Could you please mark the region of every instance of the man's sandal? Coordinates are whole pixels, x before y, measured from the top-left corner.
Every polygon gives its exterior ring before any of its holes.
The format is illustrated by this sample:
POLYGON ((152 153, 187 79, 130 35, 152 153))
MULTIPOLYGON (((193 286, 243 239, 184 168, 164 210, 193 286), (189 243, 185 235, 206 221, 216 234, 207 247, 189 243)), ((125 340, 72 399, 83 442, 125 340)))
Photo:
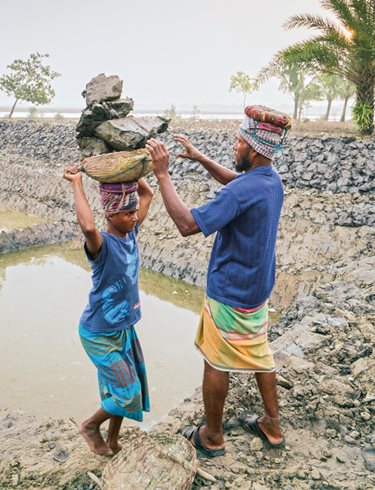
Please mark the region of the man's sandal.
POLYGON ((242 427, 247 431, 258 437, 262 440, 266 447, 276 449, 280 449, 285 448, 285 439, 283 436, 281 443, 275 444, 271 443, 266 434, 261 430, 259 426, 258 421, 261 417, 256 415, 251 415, 245 411, 244 413, 240 415, 238 419, 242 427))
POLYGON ((197 451, 199 451, 206 456, 211 458, 224 455, 225 453, 225 448, 219 449, 211 449, 204 445, 200 438, 199 433, 199 429, 205 424, 201 424, 197 426, 188 425, 184 427, 181 432, 182 436, 186 438, 193 445, 197 451))

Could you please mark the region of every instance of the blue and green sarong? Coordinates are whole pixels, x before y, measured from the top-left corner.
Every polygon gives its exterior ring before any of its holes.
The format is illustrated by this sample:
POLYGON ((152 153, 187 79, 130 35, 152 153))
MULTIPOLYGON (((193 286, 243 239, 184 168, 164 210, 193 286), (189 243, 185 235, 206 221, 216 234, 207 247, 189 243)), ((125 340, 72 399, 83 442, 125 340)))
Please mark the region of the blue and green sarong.
POLYGON ((105 333, 92 333, 80 325, 79 332, 81 342, 87 354, 98 370, 98 378, 102 409, 113 415, 125 417, 138 421, 143 421, 143 412, 150 412, 149 394, 145 364, 141 347, 133 326, 126 329, 105 333))

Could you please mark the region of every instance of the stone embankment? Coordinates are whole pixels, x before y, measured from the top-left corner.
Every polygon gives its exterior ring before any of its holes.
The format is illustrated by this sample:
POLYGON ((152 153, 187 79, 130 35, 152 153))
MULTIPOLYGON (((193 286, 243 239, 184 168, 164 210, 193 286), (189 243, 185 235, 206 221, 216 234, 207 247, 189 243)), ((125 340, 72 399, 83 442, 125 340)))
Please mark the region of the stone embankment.
MULTIPOLYGON (((278 379, 283 428, 287 441, 287 451, 270 451, 239 427, 236 416, 245 408, 261 414, 261 401, 250 376, 231 376, 231 388, 225 412, 226 455, 213 461, 201 459, 201 467, 216 477, 216 482, 205 481, 198 477, 193 488, 270 490, 319 489, 369 489, 375 487, 375 428, 374 424, 375 396, 373 380, 375 376, 374 344, 375 338, 374 182, 370 174, 375 141, 354 141, 344 138, 315 138, 293 137, 284 153, 285 161, 277 164, 286 184, 285 203, 279 230, 277 283, 270 302, 281 316, 270 332, 279 371, 278 379), (307 169, 314 169, 310 177, 307 169)), ((63 166, 76 160, 78 152, 73 144, 73 127, 60 125, 44 126, 32 123, 11 124, 0 122, 0 148, 1 164, 0 187, 0 203, 50 219, 43 231, 45 241, 63 239, 78 233, 69 185, 61 179, 63 166)), ((91 488, 86 472, 95 469, 98 475, 104 465, 88 455, 69 421, 38 421, 21 414, 4 411, 0 418, 0 439, 6 441, 3 461, 0 465, 0 484, 7 488, 91 488), (24 428, 29 442, 25 448, 24 428)), ((196 284, 203 285, 212 239, 196 235, 188 239, 180 237, 164 209, 160 195, 157 191, 151 210, 139 239, 144 266, 196 284)), ((179 193, 189 207, 194 207, 214 196, 218 188, 194 162, 172 163, 171 171, 179 193)), ((212 157, 230 165, 234 136, 222 128, 215 134, 189 129, 193 142, 212 157)), ((176 431, 185 424, 199 422, 203 415, 201 394, 198 390, 153 430, 176 431)), ((85 177, 85 187, 92 207, 99 213, 96 183, 85 177)), ((3 246, 4 237, 0 236, 0 251, 3 246)), ((171 140, 171 132, 164 139, 171 140)))

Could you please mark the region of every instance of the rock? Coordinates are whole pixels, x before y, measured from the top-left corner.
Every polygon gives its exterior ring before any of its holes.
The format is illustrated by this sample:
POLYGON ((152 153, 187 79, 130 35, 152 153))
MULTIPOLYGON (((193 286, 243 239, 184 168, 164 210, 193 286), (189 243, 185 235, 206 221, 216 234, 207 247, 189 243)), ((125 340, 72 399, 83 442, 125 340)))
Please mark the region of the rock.
POLYGON ((361 414, 360 415, 363 420, 368 421, 371 419, 371 415, 367 412, 361 412, 361 414))
POLYGON ((321 479, 321 475, 319 471, 318 470, 314 468, 311 472, 310 475, 313 480, 319 480, 321 479))
POLYGON ((278 385, 283 387, 289 390, 289 389, 293 388, 294 384, 290 381, 285 378, 280 374, 278 374, 277 379, 277 383, 278 385))
POLYGON ((58 462, 62 463, 66 462, 69 457, 69 455, 65 450, 61 449, 58 451, 53 455, 53 459, 58 462))
POLYGON ((269 487, 257 482, 253 482, 252 486, 252 490, 270 490, 270 488, 269 487))
POLYGON ((132 99, 119 99, 118 101, 112 102, 100 102, 102 103, 95 102, 88 108, 83 111, 80 119, 76 127, 79 136, 95 136, 95 129, 102 123, 107 120, 114 119, 125 118, 131 111, 133 109, 134 103, 132 99))
POLYGON ((364 459, 366 469, 371 472, 375 472, 375 449, 373 448, 367 448, 362 451, 362 455, 364 459))
POLYGON ((337 435, 337 433, 335 429, 327 429, 325 433, 328 438, 335 438, 337 435))
POLYGON ((251 442, 250 445, 251 452, 252 451, 259 451, 263 449, 263 443, 261 439, 257 437, 254 437, 251 442))
POLYGON ((113 75, 107 77, 103 72, 92 79, 86 86, 86 90, 82 94, 86 99, 86 103, 88 107, 92 105, 95 102, 109 101, 121 98, 123 83, 118 76, 113 75))
POLYGON ((77 142, 80 149, 82 158, 99 155, 111 152, 111 149, 105 142, 98 138, 92 137, 83 137, 81 138, 77 138, 77 142))
POLYGON ((111 118, 124 118, 132 111, 134 107, 134 103, 133 99, 129 98, 125 98, 123 99, 119 99, 115 101, 109 101, 108 100, 107 105, 111 111, 111 118))
POLYGON ((136 118, 130 115, 129 117, 121 119, 106 121, 96 128, 95 134, 112 147, 118 150, 131 150, 143 147, 148 139, 167 130, 169 120, 161 117, 150 118, 144 117, 136 118))
POLYGON ((355 442, 356 442, 354 438, 348 435, 347 434, 344 438, 345 442, 351 445, 355 444, 355 442))
POLYGON ((94 102, 89 108, 85 109, 82 113, 79 121, 76 127, 77 131, 80 137, 90 136, 94 136, 96 127, 100 125, 104 121, 110 118, 109 109, 102 103, 94 102))

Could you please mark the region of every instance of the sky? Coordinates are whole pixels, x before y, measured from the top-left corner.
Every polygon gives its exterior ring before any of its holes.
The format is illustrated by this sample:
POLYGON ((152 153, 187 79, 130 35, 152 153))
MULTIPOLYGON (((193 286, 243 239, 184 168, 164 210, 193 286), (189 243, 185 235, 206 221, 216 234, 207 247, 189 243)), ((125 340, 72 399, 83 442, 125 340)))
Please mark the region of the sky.
MULTIPOLYGON (((132 97, 139 109, 167 108, 173 104, 180 110, 189 109, 194 105, 204 108, 213 104, 242 106, 242 94, 229 92, 230 76, 241 70, 253 77, 270 61, 275 53, 289 44, 312 35, 308 31, 297 29, 287 32, 281 26, 289 16, 300 13, 318 13, 328 16, 317 0, 191 0, 182 2, 177 0, 0 0, 0 74, 7 73, 7 65, 17 58, 26 59, 34 52, 49 53, 48 64, 62 75, 52 82, 56 95, 49 106, 84 108, 84 100, 80 95, 89 80, 98 74, 117 75, 124 80, 123 95, 132 97)), ((257 92, 248 96, 248 103, 259 103, 281 107, 291 103, 289 96, 279 91, 277 80, 270 80, 257 92)), ((10 106, 14 100, 0 91, 0 105, 10 106)))

